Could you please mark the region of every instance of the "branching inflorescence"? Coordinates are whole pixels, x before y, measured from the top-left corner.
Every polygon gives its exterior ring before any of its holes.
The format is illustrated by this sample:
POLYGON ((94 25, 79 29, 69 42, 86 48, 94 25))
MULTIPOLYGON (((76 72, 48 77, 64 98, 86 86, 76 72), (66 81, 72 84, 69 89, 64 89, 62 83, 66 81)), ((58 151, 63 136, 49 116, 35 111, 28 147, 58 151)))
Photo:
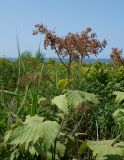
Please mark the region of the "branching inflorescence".
POLYGON ((44 35, 44 45, 45 49, 48 47, 55 51, 63 65, 65 66, 68 71, 68 79, 70 76, 70 70, 71 62, 75 60, 81 61, 81 65, 82 63, 83 58, 88 57, 92 54, 96 55, 100 52, 105 48, 107 44, 106 40, 105 40, 101 42, 97 39, 97 37, 95 33, 92 33, 92 29, 91 28, 87 28, 83 31, 80 33, 68 33, 66 36, 62 37, 57 36, 55 32, 53 31, 48 30, 47 27, 42 24, 39 24, 35 25, 35 30, 33 31, 33 35, 42 34, 44 35), (62 58, 63 57, 68 57, 69 59, 68 63, 65 63, 62 58))

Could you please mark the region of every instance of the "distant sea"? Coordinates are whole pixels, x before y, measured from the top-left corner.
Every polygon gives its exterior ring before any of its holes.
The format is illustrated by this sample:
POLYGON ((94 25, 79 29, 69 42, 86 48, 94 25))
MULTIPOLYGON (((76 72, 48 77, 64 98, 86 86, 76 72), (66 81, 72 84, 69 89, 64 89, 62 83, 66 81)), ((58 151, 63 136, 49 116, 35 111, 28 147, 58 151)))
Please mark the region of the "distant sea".
MULTIPOLYGON (((98 59, 92 58, 86 58, 82 61, 89 63, 98 62, 108 63, 106 62, 112 62, 112 60, 108 58, 96 58, 98 59)), ((18 59, 16 58, 7 58, 12 61, 16 61, 18 59)), ((43 60, 47 61, 51 58, 46 58, 43 60)), ((59 62, 59 59, 58 58, 54 58, 55 60, 59 62)), ((69 60, 66 58, 62 60, 66 61, 65 62, 69 60)))

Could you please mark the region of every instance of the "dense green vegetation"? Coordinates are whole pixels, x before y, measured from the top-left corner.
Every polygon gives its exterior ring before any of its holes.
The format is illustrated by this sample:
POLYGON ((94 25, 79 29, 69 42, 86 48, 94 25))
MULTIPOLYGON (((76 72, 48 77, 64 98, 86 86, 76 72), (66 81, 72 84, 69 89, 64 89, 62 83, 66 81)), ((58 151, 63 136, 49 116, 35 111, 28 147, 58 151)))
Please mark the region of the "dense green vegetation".
POLYGON ((53 58, 46 62, 42 62, 37 58, 30 56, 28 59, 24 58, 20 58, 21 63, 20 72, 20 78, 18 74, 19 66, 18 68, 19 60, 12 62, 4 58, 0 58, 0 85, 1 87, 0 94, 0 155, 1 159, 70 159, 109 159, 122 159, 124 152, 123 136, 124 126, 124 112, 123 107, 124 93, 124 67, 111 63, 107 63, 95 62, 91 64, 83 63, 81 67, 76 61, 71 64, 71 73, 69 85, 66 74, 66 69, 60 62, 56 62, 53 58))

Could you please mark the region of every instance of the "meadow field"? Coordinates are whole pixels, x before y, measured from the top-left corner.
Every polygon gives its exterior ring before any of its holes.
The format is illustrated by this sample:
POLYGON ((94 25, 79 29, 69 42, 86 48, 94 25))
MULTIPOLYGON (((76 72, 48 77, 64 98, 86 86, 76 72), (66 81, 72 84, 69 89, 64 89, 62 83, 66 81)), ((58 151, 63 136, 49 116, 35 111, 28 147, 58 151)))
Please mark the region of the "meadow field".
POLYGON ((70 69, 70 75, 68 78, 68 71, 62 63, 56 61, 52 58, 45 62, 43 58, 28 56, 25 54, 15 61, 11 61, 5 58, 0 58, 0 160, 8 159, 15 160, 26 159, 67 160, 71 159, 84 160, 119 160, 123 159, 124 155, 124 108, 124 69, 123 65, 114 62, 112 63, 104 63, 100 62, 88 63, 84 62, 80 63, 76 61, 72 62, 70 69))

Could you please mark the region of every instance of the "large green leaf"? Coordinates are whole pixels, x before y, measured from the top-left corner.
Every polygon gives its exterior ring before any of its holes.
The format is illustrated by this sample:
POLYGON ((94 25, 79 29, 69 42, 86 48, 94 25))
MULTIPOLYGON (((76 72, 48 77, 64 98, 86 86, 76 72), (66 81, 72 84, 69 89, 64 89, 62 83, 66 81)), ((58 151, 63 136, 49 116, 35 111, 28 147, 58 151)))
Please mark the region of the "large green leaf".
POLYGON ((68 114, 68 107, 67 109, 68 105, 67 100, 65 95, 61 95, 54 97, 52 100, 52 104, 54 104, 62 111, 66 114, 68 114))
POLYGON ((66 93, 67 100, 69 105, 73 107, 73 108, 77 108, 77 106, 81 103, 86 102, 89 101, 87 102, 92 102, 94 104, 98 104, 98 100, 97 96, 91 93, 83 92, 84 91, 74 90, 75 91, 71 90, 67 90, 66 93))
POLYGON ((48 150, 54 141, 57 136, 59 132, 59 124, 55 121, 43 121, 43 117, 38 117, 37 115, 32 117, 28 116, 27 117, 24 123, 13 130, 10 140, 10 143, 13 144, 24 144, 22 143, 29 144, 30 142, 32 143, 36 143, 38 141, 39 137, 42 141, 43 146, 45 150, 48 150))
POLYGON ((104 141, 87 141, 87 144, 89 147, 93 152, 93 154, 96 158, 96 160, 122 160, 122 159, 124 156, 124 143, 120 143, 119 145, 119 143, 113 146, 112 144, 114 143, 114 140, 106 140, 104 141))
POLYGON ((116 97, 115 102, 118 103, 122 102, 124 99, 124 92, 116 91, 112 93, 115 95, 116 95, 116 97))
POLYGON ((119 126, 119 127, 124 134, 124 109, 117 109, 113 114, 113 116, 116 122, 119 126))
POLYGON ((43 146, 47 149, 49 149, 52 144, 57 136, 58 136, 59 132, 59 126, 57 122, 55 121, 45 121, 43 125, 44 126, 43 130, 44 128, 43 144, 43 146))
POLYGON ((67 90, 66 89, 65 94, 57 96, 52 99, 52 104, 54 104, 62 111, 66 114, 68 114, 68 109, 71 108, 75 109, 80 105, 78 104, 82 104, 84 102, 90 102, 94 104, 98 104, 99 101, 98 100, 97 96, 91 93, 89 93, 77 90, 67 90))

